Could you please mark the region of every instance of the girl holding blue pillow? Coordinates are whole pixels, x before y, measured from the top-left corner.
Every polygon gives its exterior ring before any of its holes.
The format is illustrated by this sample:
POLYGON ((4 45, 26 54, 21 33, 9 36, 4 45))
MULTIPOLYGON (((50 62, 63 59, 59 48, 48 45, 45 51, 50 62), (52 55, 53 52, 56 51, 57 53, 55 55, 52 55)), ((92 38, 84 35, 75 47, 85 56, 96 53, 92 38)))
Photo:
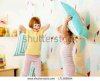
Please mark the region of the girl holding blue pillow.
POLYGON ((39 18, 37 17, 32 17, 29 23, 30 30, 26 30, 26 28, 25 27, 21 25, 20 27, 20 31, 25 33, 26 37, 27 37, 28 45, 28 46, 25 53, 25 60, 24 69, 22 75, 23 76, 28 76, 29 70, 32 63, 34 64, 35 70, 35 75, 36 77, 40 77, 41 75, 41 65, 40 54, 41 46, 41 42, 40 38, 42 38, 43 34, 43 33, 51 26, 48 24, 44 27, 41 28, 41 23, 39 18))
POLYGON ((68 26, 68 22, 72 19, 70 18, 72 17, 68 16, 65 21, 64 24, 58 27, 57 30, 59 34, 61 40, 60 51, 61 58, 63 67, 63 72, 64 76, 68 76, 66 77, 70 76, 73 76, 75 72, 75 67, 72 55, 73 46, 74 44, 74 40, 73 33, 69 30, 68 26))

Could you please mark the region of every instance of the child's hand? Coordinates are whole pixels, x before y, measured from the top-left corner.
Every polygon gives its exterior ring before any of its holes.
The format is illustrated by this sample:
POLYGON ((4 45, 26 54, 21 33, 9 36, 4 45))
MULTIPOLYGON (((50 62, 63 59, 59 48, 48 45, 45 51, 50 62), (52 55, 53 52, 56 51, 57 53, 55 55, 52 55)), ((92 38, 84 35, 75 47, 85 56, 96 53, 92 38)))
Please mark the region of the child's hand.
POLYGON ((68 25, 68 23, 72 18, 72 17, 68 15, 66 19, 65 20, 64 24, 62 25, 64 26, 68 25))
POLYGON ((49 29, 50 25, 50 24, 45 25, 47 26, 42 27, 43 31, 44 32, 49 29))
POLYGON ((26 30, 26 28, 22 25, 19 26, 19 31, 21 32, 25 32, 26 30))
POLYGON ((68 15, 66 19, 67 24, 72 18, 72 17, 68 15))
POLYGON ((47 24, 47 27, 50 27, 50 24, 47 24))

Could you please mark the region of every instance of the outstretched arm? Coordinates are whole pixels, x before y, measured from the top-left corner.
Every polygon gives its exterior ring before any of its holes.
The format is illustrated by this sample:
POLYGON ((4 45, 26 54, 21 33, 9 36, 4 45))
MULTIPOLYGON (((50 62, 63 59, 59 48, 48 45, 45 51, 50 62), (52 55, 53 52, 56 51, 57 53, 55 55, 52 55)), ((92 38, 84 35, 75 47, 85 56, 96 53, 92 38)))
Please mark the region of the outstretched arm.
POLYGON ((68 29, 67 25, 68 27, 68 23, 71 19, 71 16, 67 16, 67 17, 64 22, 64 24, 63 24, 61 29, 62 29, 63 32, 65 30, 68 29))
POLYGON ((25 33, 26 33, 26 28, 22 25, 19 26, 19 31, 25 33))
POLYGON ((47 26, 42 27, 44 33, 48 28, 49 30, 50 24, 45 25, 47 26))
POLYGON ((62 25, 61 24, 58 28, 57 26, 57 32, 61 33, 61 29, 62 25))

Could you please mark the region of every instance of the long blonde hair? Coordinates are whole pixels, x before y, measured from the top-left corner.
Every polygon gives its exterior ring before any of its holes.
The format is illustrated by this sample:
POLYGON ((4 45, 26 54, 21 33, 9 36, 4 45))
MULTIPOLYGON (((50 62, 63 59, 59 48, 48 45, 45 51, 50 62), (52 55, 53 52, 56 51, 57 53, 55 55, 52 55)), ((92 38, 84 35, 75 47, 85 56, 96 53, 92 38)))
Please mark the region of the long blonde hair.
POLYGON ((70 44, 72 41, 74 44, 74 35, 73 34, 68 27, 63 29, 62 31, 61 27, 63 26, 59 26, 57 30, 59 30, 57 31, 61 33, 61 35, 65 38, 63 38, 65 43, 68 44, 70 44))

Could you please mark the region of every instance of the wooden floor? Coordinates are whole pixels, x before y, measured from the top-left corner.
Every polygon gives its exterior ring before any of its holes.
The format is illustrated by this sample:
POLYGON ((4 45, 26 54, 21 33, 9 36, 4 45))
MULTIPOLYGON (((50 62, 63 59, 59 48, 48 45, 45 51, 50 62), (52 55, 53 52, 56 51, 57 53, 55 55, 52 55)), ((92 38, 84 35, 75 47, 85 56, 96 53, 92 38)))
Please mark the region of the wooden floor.
MULTIPOLYGON (((63 75, 63 70, 62 69, 58 69, 52 70, 48 69, 47 65, 46 64, 42 64, 42 77, 62 77, 63 75)), ((0 76, 20 76, 20 73, 18 72, 18 68, 6 68, 1 70, 0 71, 0 76)), ((84 78, 85 75, 79 73, 75 73, 75 75, 73 76, 78 77, 82 77, 83 76, 84 78)))
MULTIPOLYGON (((43 64, 42 67, 42 76, 48 76, 53 77, 51 76, 56 77, 63 76, 63 70, 61 69, 52 70, 48 70, 48 68, 46 64, 43 64)), ((76 72, 74 76, 77 77, 81 77, 84 76, 82 77, 86 76, 83 74, 77 73, 76 72)))
MULTIPOLYGON (((42 76, 46 76, 47 78, 47 76, 54 77, 58 77, 63 76, 63 74, 62 70, 56 69, 58 70, 46 70, 42 71, 42 76)), ((85 77, 85 75, 79 73, 75 73, 74 77, 85 77)))

